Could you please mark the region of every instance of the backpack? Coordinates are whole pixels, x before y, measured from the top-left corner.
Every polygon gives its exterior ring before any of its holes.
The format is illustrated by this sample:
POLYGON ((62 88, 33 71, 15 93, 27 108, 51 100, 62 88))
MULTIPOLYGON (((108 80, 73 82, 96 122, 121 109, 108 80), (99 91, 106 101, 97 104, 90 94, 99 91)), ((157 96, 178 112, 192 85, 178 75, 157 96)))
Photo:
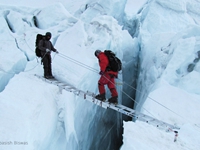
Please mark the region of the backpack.
MULTIPOLYGON (((37 57, 42 57, 41 52, 41 51, 38 47, 40 40, 42 40, 44 36, 45 35, 37 34, 35 44, 36 47, 35 52, 37 57)), ((45 43, 44 41, 43 43, 45 43)))
POLYGON ((108 58, 109 62, 109 66, 107 68, 112 71, 117 72, 121 70, 122 68, 122 64, 120 59, 116 57, 114 53, 110 50, 105 50, 104 52, 105 54, 108 58))

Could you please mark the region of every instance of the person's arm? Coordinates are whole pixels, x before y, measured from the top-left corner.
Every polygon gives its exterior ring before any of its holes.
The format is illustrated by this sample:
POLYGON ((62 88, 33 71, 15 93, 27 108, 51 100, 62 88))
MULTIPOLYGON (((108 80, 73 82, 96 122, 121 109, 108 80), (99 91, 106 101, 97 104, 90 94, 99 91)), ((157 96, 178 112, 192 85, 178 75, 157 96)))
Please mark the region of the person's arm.
POLYGON ((50 41, 51 46, 51 50, 55 52, 58 52, 54 47, 50 41))

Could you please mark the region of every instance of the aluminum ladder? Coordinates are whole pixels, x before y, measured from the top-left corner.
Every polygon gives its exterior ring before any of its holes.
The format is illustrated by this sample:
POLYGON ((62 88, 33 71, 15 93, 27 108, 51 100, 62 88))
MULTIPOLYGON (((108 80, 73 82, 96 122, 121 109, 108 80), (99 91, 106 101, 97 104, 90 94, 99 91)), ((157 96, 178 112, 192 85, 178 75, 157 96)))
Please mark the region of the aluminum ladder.
MULTIPOLYGON (((177 129, 181 129, 178 127, 154 118, 150 116, 143 114, 125 106, 120 104, 115 105, 108 102, 103 102, 97 99, 95 99, 95 94, 91 92, 87 91, 87 92, 80 90, 71 85, 67 83, 63 83, 55 79, 47 79, 41 76, 35 74, 35 76, 36 76, 46 82, 57 86, 59 87, 60 92, 62 92, 62 90, 65 90, 69 92, 73 92, 76 95, 82 97, 84 99, 102 107, 106 109, 109 108, 121 113, 128 116, 138 120, 143 121, 147 123, 155 126, 158 128, 163 129, 168 132, 174 132, 176 137, 178 136, 178 132, 174 130, 177 129)), ((176 140, 177 139, 173 140, 176 141, 176 140)))

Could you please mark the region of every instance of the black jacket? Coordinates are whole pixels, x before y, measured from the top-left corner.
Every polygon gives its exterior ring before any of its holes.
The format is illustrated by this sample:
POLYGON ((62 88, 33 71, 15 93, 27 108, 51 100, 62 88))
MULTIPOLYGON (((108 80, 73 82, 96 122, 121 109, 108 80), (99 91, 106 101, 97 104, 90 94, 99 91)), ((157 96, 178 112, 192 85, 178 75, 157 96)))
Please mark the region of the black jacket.
MULTIPOLYGON (((46 53, 46 49, 48 49, 55 52, 57 51, 53 46, 51 42, 51 41, 45 39, 45 38, 41 40, 40 39, 39 45, 40 46, 38 46, 41 51, 41 54, 43 57, 46 53)), ((46 54, 50 55, 50 52, 49 52, 46 54)))

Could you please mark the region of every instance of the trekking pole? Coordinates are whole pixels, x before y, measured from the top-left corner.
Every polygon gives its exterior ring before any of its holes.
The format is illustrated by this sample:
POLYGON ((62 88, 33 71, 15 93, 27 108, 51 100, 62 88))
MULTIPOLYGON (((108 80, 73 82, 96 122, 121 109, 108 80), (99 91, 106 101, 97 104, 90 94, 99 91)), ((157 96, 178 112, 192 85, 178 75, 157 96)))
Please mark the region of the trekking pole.
POLYGON ((37 61, 38 64, 39 62, 38 57, 36 57, 37 61))
POLYGON ((42 66, 42 61, 45 56, 46 56, 47 52, 45 52, 45 53, 41 60, 41 64, 42 66))
POLYGON ((55 58, 56 54, 60 54, 59 53, 55 53, 52 60, 55 58))

